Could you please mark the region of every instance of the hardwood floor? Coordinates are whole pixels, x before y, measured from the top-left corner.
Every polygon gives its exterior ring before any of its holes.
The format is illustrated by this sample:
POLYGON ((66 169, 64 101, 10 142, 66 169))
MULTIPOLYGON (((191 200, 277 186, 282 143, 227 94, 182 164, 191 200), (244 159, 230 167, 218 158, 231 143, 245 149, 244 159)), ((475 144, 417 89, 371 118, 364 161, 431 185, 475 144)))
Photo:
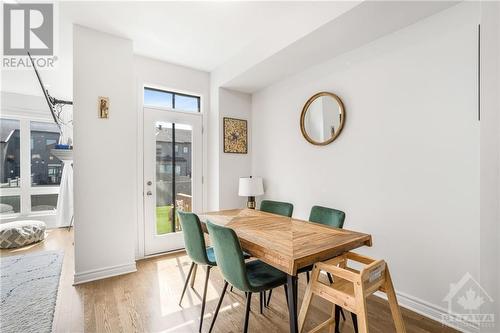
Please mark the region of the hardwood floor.
MULTIPOLYGON (((137 261, 138 272, 72 287, 74 269, 73 234, 65 229, 49 230, 45 242, 21 249, 0 251, 1 257, 45 250, 63 249, 65 254, 54 320, 54 332, 197 332, 204 273, 204 269, 199 268, 194 288, 187 291, 181 308, 177 303, 191 262, 183 253, 166 255, 137 261)), ((264 309, 264 314, 260 316, 258 295, 253 296, 249 328, 249 332, 288 332, 288 314, 285 297, 282 288, 274 290, 270 308, 264 309)), ((244 311, 244 294, 238 291, 227 292, 213 332, 238 332, 242 330, 244 311)), ((384 333, 395 332, 387 302, 376 297, 371 297, 368 304, 370 333, 384 333)), ((458 332, 411 311, 402 309, 407 332, 423 333, 428 332, 458 332)), ((222 286, 222 278, 215 268, 211 273, 203 331, 207 333, 222 286)), ((327 318, 332 306, 316 298, 312 302, 312 309, 306 320, 305 329, 311 328, 327 318)), ((341 321, 340 332, 353 332, 350 316, 347 312, 347 321, 341 321)), ((305 289, 305 277, 301 277, 299 288, 299 305, 305 289)))

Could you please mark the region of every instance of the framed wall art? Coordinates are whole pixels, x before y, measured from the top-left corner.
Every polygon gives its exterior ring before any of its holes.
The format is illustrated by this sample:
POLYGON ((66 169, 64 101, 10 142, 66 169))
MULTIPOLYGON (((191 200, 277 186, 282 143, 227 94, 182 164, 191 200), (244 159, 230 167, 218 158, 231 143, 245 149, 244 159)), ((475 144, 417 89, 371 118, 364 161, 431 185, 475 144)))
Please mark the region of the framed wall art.
POLYGON ((224 117, 223 120, 224 146, 224 153, 232 153, 247 154, 248 143, 247 120, 224 117))

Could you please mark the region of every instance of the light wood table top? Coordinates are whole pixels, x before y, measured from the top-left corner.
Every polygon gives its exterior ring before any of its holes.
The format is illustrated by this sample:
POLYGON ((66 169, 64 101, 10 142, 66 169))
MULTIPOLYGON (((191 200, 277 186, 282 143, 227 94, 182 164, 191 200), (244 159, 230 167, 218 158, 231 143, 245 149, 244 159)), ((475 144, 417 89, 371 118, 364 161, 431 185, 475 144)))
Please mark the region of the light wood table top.
POLYGON ((335 228, 324 225, 250 209, 235 209, 199 214, 200 220, 204 222, 208 220, 213 223, 232 228, 239 238, 243 250, 255 257, 277 268, 290 275, 297 275, 297 271, 302 268, 337 256, 343 253, 359 247, 372 245, 371 235, 361 233, 344 229, 335 228))

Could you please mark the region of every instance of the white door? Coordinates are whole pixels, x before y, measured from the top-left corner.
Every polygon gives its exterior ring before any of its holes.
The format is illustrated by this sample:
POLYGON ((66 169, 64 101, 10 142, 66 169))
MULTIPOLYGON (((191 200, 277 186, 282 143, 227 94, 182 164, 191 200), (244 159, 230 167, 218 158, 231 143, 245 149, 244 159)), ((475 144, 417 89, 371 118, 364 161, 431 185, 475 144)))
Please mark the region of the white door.
POLYGON ((144 182, 145 254, 149 255, 184 248, 183 238, 176 211, 180 210, 200 212, 202 208, 202 116, 198 114, 191 114, 152 108, 144 108, 144 182))

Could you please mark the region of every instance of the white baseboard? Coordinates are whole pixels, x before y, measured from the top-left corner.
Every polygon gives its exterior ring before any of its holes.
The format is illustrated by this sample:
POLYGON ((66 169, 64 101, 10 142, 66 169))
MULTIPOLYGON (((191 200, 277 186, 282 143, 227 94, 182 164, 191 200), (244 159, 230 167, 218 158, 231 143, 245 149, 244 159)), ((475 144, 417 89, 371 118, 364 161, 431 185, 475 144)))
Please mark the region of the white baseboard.
MULTIPOLYGON (((446 309, 427 302, 416 297, 400 292, 396 291, 398 302, 400 306, 410 310, 440 323, 442 323, 442 318, 447 315, 448 315, 448 311, 446 309)), ((472 323, 470 327, 458 325, 451 323, 447 322, 442 325, 445 325, 451 327, 465 333, 479 333, 479 328, 475 327, 472 323)), ((374 294, 383 299, 387 300, 386 294, 379 291, 374 294)))
POLYGON ((132 263, 113 266, 92 270, 82 272, 74 274, 74 285, 82 284, 85 283, 114 276, 135 272, 137 271, 136 263, 134 262, 132 263))

